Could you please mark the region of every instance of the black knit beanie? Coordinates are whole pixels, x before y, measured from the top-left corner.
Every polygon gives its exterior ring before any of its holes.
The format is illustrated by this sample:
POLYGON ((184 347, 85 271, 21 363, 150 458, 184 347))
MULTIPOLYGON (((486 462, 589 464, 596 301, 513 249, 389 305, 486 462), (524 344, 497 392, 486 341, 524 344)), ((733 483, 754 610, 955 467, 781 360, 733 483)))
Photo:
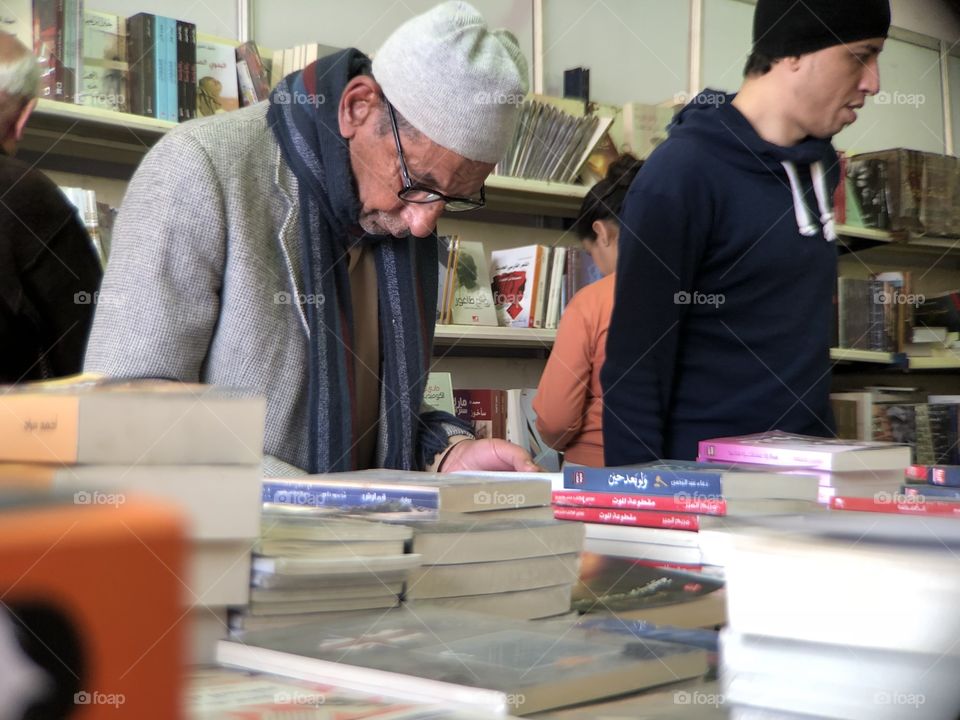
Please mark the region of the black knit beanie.
POLYGON ((870 38, 887 36, 891 20, 889 0, 758 0, 754 16, 753 39, 753 50, 772 59, 802 55, 840 44, 846 44, 870 38))

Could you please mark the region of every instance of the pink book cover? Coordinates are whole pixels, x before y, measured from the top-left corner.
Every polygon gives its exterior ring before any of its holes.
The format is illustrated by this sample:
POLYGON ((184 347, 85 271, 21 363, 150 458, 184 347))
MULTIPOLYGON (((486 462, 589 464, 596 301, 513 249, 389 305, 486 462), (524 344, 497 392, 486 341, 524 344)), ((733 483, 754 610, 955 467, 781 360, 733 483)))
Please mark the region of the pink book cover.
POLYGON ((828 470, 835 469, 834 457, 848 452, 889 447, 890 444, 864 441, 856 442, 845 440, 800 435, 776 431, 750 435, 700 441, 698 449, 701 461, 709 462, 748 463, 777 466, 802 467, 828 470))
POLYGON ((727 515, 726 502, 720 499, 709 499, 692 497, 640 495, 570 490, 555 490, 552 495, 553 504, 557 506, 630 510, 693 513, 707 515, 727 515))

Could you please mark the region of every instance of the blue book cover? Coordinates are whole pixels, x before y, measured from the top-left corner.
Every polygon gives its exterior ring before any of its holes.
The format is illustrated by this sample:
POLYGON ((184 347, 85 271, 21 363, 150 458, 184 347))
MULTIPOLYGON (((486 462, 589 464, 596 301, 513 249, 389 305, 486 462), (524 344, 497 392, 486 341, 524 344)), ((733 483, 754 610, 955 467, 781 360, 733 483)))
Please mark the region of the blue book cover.
POLYGON ((960 487, 956 487, 912 484, 904 484, 900 489, 902 494, 912 496, 922 496, 929 499, 946 500, 956 500, 960 501, 960 487))
POLYGON ((954 488, 960 488, 960 466, 954 465, 935 465, 930 467, 929 478, 930 483, 937 486, 944 486, 954 488))
POLYGON ((725 472, 731 470, 732 466, 710 463, 700 463, 685 461, 667 461, 631 467, 619 467, 597 468, 564 466, 564 488, 574 490, 585 490, 603 492, 617 492, 650 495, 671 495, 679 493, 714 496, 722 496, 722 480, 725 472))
POLYGON ((429 509, 434 510, 439 509, 439 494, 436 490, 412 488, 408 486, 386 487, 360 487, 348 485, 339 486, 334 483, 319 485, 315 482, 305 482, 294 479, 272 479, 262 483, 262 502, 303 506, 341 508, 345 509, 360 508, 385 512, 401 510, 405 511, 429 509))

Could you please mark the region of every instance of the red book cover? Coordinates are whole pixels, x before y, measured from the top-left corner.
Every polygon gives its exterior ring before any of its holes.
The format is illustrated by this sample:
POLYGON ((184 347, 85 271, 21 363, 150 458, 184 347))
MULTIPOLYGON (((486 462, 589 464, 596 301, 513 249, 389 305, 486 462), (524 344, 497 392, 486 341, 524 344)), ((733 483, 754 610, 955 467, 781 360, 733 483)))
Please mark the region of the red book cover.
POLYGON ((33 20, 34 53, 37 57, 41 72, 40 93, 41 98, 62 101, 66 99, 66 87, 65 68, 63 63, 64 53, 64 0, 34 0, 33 20))
POLYGON ((846 224, 846 185, 847 167, 848 163, 846 154, 842 151, 837 151, 840 178, 834 194, 834 219, 837 224, 846 224))
POLYGON ((493 438, 506 439, 506 406, 505 391, 492 389, 454 389, 454 396, 455 409, 457 417, 472 423, 478 438, 493 438))
POLYGON ((722 499, 680 495, 666 496, 641 495, 569 490, 554 490, 552 496, 552 501, 555 505, 564 506, 669 512, 692 513, 707 515, 727 515, 726 501, 722 499))
POLYGON ((668 513, 652 511, 635 511, 589 507, 576 507, 554 506, 554 515, 556 519, 596 523, 682 530, 687 531, 699 531, 699 516, 694 514, 668 513))
POLYGON ((915 482, 926 483, 930 480, 929 474, 930 466, 922 465, 910 465, 905 472, 905 476, 907 480, 915 482))
POLYGON ((852 497, 835 497, 830 499, 830 508, 834 510, 842 510, 860 512, 870 512, 911 515, 929 515, 949 517, 960 517, 960 503, 945 501, 932 501, 920 500, 924 496, 912 495, 892 495, 888 493, 879 493, 874 498, 852 497))

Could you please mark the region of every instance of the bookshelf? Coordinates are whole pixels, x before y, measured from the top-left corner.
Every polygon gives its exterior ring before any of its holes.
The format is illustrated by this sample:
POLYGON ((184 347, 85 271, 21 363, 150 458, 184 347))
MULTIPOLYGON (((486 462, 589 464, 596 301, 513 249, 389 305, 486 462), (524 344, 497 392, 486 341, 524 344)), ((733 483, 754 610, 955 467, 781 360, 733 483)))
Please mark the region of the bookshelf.
POLYGON ((489 327, 458 325, 436 325, 435 343, 440 346, 453 346, 503 348, 549 349, 554 343, 557 331, 553 329, 489 327))
POLYGON ((930 237, 914 235, 904 232, 896 232, 845 225, 838 225, 836 229, 842 246, 852 253, 867 249, 882 248, 887 251, 909 252, 914 251, 953 254, 960 258, 960 237, 930 237))

